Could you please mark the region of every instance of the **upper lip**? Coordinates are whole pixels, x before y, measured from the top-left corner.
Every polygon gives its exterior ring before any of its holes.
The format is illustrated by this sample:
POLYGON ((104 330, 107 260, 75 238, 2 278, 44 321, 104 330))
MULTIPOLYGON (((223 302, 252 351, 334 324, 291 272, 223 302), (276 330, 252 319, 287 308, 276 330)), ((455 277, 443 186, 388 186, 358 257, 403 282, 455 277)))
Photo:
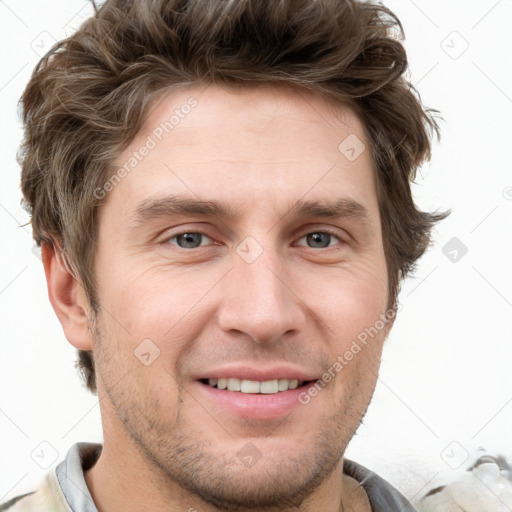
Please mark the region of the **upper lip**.
POLYGON ((303 381, 310 381, 319 378, 310 371, 294 366, 284 364, 259 366, 253 363, 249 363, 224 366, 206 371, 197 377, 197 380, 208 379, 233 378, 237 378, 241 380, 248 380, 264 382, 279 379, 285 379, 303 381))

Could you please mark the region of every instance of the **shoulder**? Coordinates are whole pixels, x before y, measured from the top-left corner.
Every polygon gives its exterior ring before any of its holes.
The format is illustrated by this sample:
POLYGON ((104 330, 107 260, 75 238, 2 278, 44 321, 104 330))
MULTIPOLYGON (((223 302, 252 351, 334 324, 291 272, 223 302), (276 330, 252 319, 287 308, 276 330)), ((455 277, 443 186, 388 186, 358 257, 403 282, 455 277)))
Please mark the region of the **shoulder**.
POLYGON ((48 471, 38 486, 33 491, 22 494, 0 504, 0 511, 13 512, 72 512, 61 491, 54 469, 48 471))
POLYGON ((409 500, 388 482, 377 474, 358 463, 348 459, 344 459, 343 466, 343 471, 350 476, 359 482, 367 494, 373 511, 378 512, 382 512, 392 510, 399 510, 402 512, 417 512, 409 500))
POLYGON ((0 503, 0 511, 3 511, 12 510, 12 507, 20 500, 35 493, 35 491, 33 491, 28 493, 17 496, 4 503, 0 503))

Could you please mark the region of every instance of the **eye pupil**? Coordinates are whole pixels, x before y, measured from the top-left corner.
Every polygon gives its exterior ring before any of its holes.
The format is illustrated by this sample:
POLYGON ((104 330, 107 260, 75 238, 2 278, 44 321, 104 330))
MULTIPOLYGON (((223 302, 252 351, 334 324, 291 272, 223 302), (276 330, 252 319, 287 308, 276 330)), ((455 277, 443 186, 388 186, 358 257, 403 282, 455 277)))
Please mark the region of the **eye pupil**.
MULTIPOLYGON (((204 235, 202 232, 186 232, 174 236, 176 243, 180 248, 189 249, 193 249, 201 246, 201 242, 204 235)), ((311 248, 328 248, 333 236, 336 238, 336 236, 328 232, 317 231, 319 232, 311 232, 306 235, 307 243, 311 248)))
POLYGON ((178 235, 176 239, 178 243, 179 246, 183 248, 190 248, 189 242, 190 243, 195 247, 194 244, 197 242, 201 243, 200 242, 200 237, 203 235, 200 233, 185 233, 178 235), (180 240, 182 240, 185 239, 185 244, 187 244, 187 245, 181 245, 180 240))
POLYGON ((323 246, 321 247, 327 247, 329 244, 329 240, 331 236, 329 233, 313 233, 309 235, 308 236, 308 243, 311 242, 313 243, 315 247, 319 247, 315 244, 319 243, 323 246), (322 244, 322 240, 327 243, 323 245, 322 244))

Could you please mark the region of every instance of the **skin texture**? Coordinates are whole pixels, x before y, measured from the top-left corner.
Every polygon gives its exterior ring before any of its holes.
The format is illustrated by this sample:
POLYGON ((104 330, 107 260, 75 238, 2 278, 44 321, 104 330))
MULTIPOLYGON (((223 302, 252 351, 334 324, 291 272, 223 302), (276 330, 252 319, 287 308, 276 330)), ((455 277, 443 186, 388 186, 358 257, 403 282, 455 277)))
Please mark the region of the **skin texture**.
POLYGON ((100 230, 95 267, 102 310, 94 320, 78 280, 74 281, 50 246, 42 250, 50 297, 69 342, 75 347, 94 351, 105 445, 97 464, 84 475, 99 511, 229 510, 308 511, 366 510, 348 489, 354 486, 342 479, 342 455, 364 416, 374 390, 383 344, 392 325, 391 321, 306 404, 295 407, 289 414, 269 419, 251 419, 233 413, 209 399, 196 379, 199 375, 229 363, 241 363, 259 368, 285 362, 320 377, 348 349, 356 337, 386 312, 387 278, 373 166, 361 122, 348 107, 334 107, 313 93, 276 85, 238 88, 204 84, 170 92, 155 104, 141 131, 116 162, 121 167, 164 120, 193 96, 198 103, 106 196, 99 213, 100 230), (240 211, 234 220, 199 214, 152 219, 135 228, 130 227, 137 204, 147 198, 177 193, 192 199, 225 201, 240 211), (354 218, 293 217, 288 204, 299 199, 321 201, 341 198, 356 200, 369 211, 366 225, 354 218), (352 162, 337 147, 351 133, 366 144, 366 150, 352 162), (248 235, 257 241, 263 252, 249 264, 236 250, 248 235), (144 339, 151 339, 150 350, 160 355, 149 365, 143 364, 133 353, 144 339), (261 457, 251 468, 242 462, 237 452, 247 446, 261 457), (200 227, 208 234, 188 241, 176 234, 197 232, 200 227), (320 244, 305 235, 335 231, 320 244))

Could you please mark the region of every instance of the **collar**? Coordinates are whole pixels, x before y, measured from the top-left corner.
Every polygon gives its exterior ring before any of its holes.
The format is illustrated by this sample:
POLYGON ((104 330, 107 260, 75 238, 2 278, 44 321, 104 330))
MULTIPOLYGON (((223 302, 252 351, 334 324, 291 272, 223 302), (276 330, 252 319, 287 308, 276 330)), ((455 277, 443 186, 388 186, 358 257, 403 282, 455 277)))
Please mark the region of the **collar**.
MULTIPOLYGON (((102 444, 81 442, 73 445, 70 449, 65 459, 55 467, 55 472, 61 491, 73 512, 98 512, 84 478, 84 472, 95 464, 102 452, 102 444)), ((355 480, 365 489, 373 512, 386 512, 390 510, 399 510, 403 512, 417 512, 408 500, 385 480, 374 472, 351 460, 344 458, 343 472, 355 480)))

